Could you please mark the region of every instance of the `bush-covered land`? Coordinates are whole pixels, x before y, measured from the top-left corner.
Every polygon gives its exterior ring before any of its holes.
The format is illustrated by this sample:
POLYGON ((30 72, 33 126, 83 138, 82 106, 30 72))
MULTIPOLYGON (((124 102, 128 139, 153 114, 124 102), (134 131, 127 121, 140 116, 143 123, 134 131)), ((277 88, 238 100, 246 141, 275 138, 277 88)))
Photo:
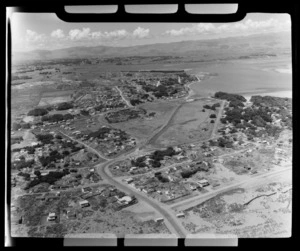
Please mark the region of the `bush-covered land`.
MULTIPOLYGON (((247 136, 252 137, 259 137, 265 134, 270 136, 277 137, 282 130, 282 126, 286 126, 291 129, 292 127, 291 100, 292 99, 275 97, 265 96, 266 97, 258 96, 252 96, 251 99, 252 105, 247 107, 237 106, 230 106, 225 109, 225 117, 220 119, 223 124, 232 123, 235 128, 231 129, 231 133, 235 133, 237 129, 241 129, 245 132, 247 136), (280 126, 273 124, 274 120, 277 120, 281 122, 280 126)), ((230 94, 225 95, 225 97, 230 97, 230 94)), ((224 131, 220 130, 224 133, 224 131)))
MULTIPOLYGON (((160 161, 164 159, 165 156, 169 156, 170 157, 177 154, 177 152, 171 147, 169 147, 165 150, 157 150, 152 153, 149 157, 150 158, 149 165, 150 163, 152 167, 157 168, 161 166, 161 165, 160 161)), ((144 156, 140 156, 142 157, 138 157, 136 160, 132 160, 131 163, 134 166, 140 167, 144 167, 148 165, 145 163, 146 157, 144 156)))
POLYGON ((106 114, 105 119, 110 123, 117 123, 127 121, 131 119, 134 119, 146 114, 148 112, 144 109, 140 108, 138 109, 126 109, 119 111, 106 114))
POLYGON ((42 116, 48 114, 48 111, 46 109, 40 108, 36 108, 32 110, 31 109, 28 113, 28 116, 42 116))
POLYGON ((224 137, 221 137, 216 140, 210 140, 209 142, 211 147, 212 146, 216 146, 223 147, 232 148, 233 146, 233 139, 232 141, 229 137, 225 136, 222 136, 224 137))
POLYGON ((71 103, 65 102, 63 103, 62 103, 57 106, 57 110, 65 110, 73 108, 73 105, 71 103))
POLYGON ((247 101, 243 96, 236 94, 232 94, 223 92, 219 91, 221 92, 216 92, 214 96, 216 98, 225 100, 230 101, 228 102, 235 101, 246 102, 247 101))
POLYGON ((68 169, 63 169, 63 171, 61 172, 49 172, 47 175, 43 176, 37 176, 37 178, 28 183, 25 189, 28 189, 37 185, 41 183, 46 183, 50 184, 50 185, 55 183, 55 182, 59 180, 64 176, 69 174, 70 173, 68 169))
POLYGON ((182 179, 183 178, 188 178, 200 171, 204 171, 207 172, 211 166, 211 163, 204 164, 206 163, 202 162, 199 162, 190 165, 189 169, 186 169, 181 172, 182 179))
POLYGON ((216 110, 217 107, 220 107, 220 103, 216 103, 212 105, 213 106, 207 105, 207 104, 202 107, 205 108, 204 110, 203 108, 204 112, 206 108, 207 109, 214 110, 216 110))
POLYGON ((17 161, 13 163, 13 168, 19 170, 23 169, 24 168, 31 168, 34 163, 34 160, 29 160, 27 161, 23 159, 19 160, 21 161, 17 161))
POLYGON ((37 134, 36 136, 37 140, 41 142, 43 145, 46 144, 51 144, 54 142, 52 141, 54 137, 53 136, 52 134, 37 134))
POLYGON ((43 121, 52 122, 56 122, 66 120, 73 119, 74 117, 73 115, 69 114, 64 114, 66 115, 60 114, 54 114, 52 115, 47 115, 42 117, 41 120, 43 121))
POLYGON ((282 108, 282 107, 286 107, 291 108, 292 103, 292 99, 288 98, 284 98, 269 96, 261 96, 257 95, 251 97, 250 101, 254 103, 252 104, 258 106, 277 107, 282 108))
POLYGON ((48 165, 52 162, 56 162, 56 161, 64 158, 64 155, 60 154, 57 150, 55 150, 51 152, 50 153, 48 156, 43 156, 39 157, 39 161, 40 161, 43 167, 44 167, 48 165))

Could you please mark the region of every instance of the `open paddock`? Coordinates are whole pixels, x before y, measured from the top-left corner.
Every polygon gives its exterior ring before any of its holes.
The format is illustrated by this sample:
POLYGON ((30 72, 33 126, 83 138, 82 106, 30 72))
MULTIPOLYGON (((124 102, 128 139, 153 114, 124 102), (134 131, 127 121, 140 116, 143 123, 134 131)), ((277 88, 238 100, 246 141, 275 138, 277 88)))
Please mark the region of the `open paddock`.
POLYGON ((175 145, 192 142, 196 140, 204 140, 210 137, 213 126, 210 122, 209 115, 215 112, 205 109, 205 112, 202 111, 203 105, 208 103, 198 99, 198 101, 186 103, 179 109, 175 115, 171 120, 168 127, 164 128, 164 130, 161 134, 156 140, 153 144, 158 146, 165 147, 171 145, 175 145))
POLYGON ((74 92, 72 91, 56 91, 52 92, 44 92, 38 105, 38 106, 42 106, 53 105, 64 102, 70 102, 71 100, 71 94, 74 92))
POLYGON ((120 129, 125 131, 136 138, 139 143, 143 143, 164 125, 172 112, 176 108, 177 104, 172 102, 166 103, 168 102, 160 102, 156 103, 150 103, 144 104, 138 107, 146 109, 147 113, 155 112, 154 117, 150 119, 144 118, 135 119, 124 122, 114 124, 113 127, 120 129))

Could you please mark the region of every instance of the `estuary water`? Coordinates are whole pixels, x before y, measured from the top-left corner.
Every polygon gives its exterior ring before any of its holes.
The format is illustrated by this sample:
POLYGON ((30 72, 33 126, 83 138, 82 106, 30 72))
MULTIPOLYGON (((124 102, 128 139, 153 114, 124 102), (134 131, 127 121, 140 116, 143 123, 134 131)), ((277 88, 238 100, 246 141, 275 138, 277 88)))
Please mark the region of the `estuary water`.
POLYGON ((218 62, 202 64, 197 67, 188 70, 189 73, 202 75, 200 74, 204 72, 212 74, 209 78, 200 82, 193 84, 190 86, 194 92, 193 97, 212 95, 218 91, 222 91, 232 93, 237 93, 249 97, 253 95, 266 95, 292 98, 292 81, 291 62, 290 58, 268 58, 266 59, 255 59, 218 62))

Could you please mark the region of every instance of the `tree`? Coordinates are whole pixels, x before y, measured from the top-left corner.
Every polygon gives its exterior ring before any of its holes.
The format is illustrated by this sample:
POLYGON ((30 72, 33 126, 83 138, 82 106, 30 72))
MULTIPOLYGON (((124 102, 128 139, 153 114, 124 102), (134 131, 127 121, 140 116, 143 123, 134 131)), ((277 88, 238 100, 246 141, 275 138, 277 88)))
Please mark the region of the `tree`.
POLYGON ((28 113, 28 116, 42 116, 49 113, 48 112, 46 109, 40 108, 36 108, 32 110, 31 109, 28 113))
POLYGON ((61 153, 65 156, 66 156, 70 154, 70 152, 66 150, 65 150, 61 153))
POLYGON ((216 118, 216 115, 214 114, 212 114, 211 113, 210 118, 216 118))
POLYGON ((84 116, 89 116, 89 112, 85 110, 80 110, 80 113, 84 116))
POLYGON ((30 129, 31 125, 30 123, 22 123, 21 126, 23 129, 30 129))
POLYGON ((233 94, 222 92, 216 92, 214 96, 216 97, 214 98, 224 99, 228 101, 237 101, 246 102, 247 100, 242 96, 237 94, 233 94))
POLYGON ((21 128, 21 125, 19 123, 15 123, 15 121, 12 126, 12 128, 15 132, 16 131, 21 128))
POLYGON ((35 170, 37 171, 34 171, 34 174, 38 177, 42 176, 41 175, 41 172, 39 170, 35 170))
POLYGON ((62 136, 58 134, 54 137, 57 139, 62 139, 62 136))
POLYGON ((210 123, 215 123, 215 121, 213 120, 211 120, 210 123))
POLYGON ((57 110, 65 110, 73 108, 73 105, 71 103, 65 102, 63 103, 62 103, 57 106, 57 110))
POLYGON ((50 144, 54 142, 52 142, 53 136, 52 134, 38 134, 37 136, 36 134, 36 138, 37 138, 39 142, 40 140, 42 144, 50 144))

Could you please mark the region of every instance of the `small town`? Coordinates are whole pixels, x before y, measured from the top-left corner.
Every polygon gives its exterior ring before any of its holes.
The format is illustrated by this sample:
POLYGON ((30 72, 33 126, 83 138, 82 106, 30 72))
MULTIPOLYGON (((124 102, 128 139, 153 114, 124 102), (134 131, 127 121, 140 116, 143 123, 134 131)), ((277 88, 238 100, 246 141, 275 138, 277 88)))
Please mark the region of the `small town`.
POLYGON ((128 235, 140 236, 174 236, 181 238, 200 236, 208 234, 237 236, 237 238, 286 238, 291 237, 293 149, 293 110, 290 84, 292 79, 288 35, 267 32, 272 21, 254 21, 247 18, 247 22, 237 23, 233 29, 247 27, 252 30, 260 24, 265 25, 264 34, 244 34, 246 28, 238 31, 238 38, 229 36, 227 30, 230 24, 197 24, 189 26, 185 24, 156 24, 159 31, 168 26, 163 32, 148 36, 143 24, 128 23, 128 30, 115 23, 120 29, 115 31, 97 30, 86 28, 82 30, 70 23, 71 30, 44 31, 40 34, 31 27, 24 30, 24 45, 46 37, 55 44, 68 42, 68 47, 49 50, 40 42, 40 47, 20 53, 16 51, 12 53, 9 108, 7 177, 9 208, 9 230, 12 237, 39 238, 76 238, 79 234, 89 239, 96 235, 112 234, 125 240, 128 235), (195 39, 184 41, 197 32, 204 33, 212 32, 212 38, 202 41, 195 39), (96 38, 108 44, 89 46, 85 44, 94 42, 96 38), (145 40, 149 41, 160 40, 148 45, 145 40))

